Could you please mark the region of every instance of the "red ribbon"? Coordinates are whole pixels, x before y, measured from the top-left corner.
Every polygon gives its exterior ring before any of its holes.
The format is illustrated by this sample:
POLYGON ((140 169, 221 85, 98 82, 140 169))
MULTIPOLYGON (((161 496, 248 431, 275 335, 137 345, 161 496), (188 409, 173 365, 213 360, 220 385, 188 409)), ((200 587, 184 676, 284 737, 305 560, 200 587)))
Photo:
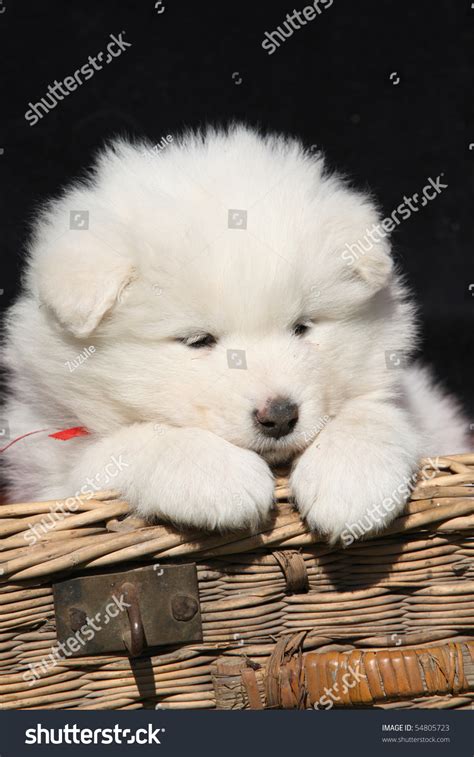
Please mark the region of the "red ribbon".
POLYGON ((49 437, 65 441, 75 437, 89 435, 90 432, 84 427, 72 427, 49 435, 49 437))
MULTIPOLYGON (((56 432, 52 434, 47 434, 51 438, 66 441, 72 438, 87 435, 90 433, 85 427, 78 426, 56 432)), ((41 429, 33 432, 29 432, 11 441, 4 447, 0 449, 0 454, 7 450, 10 447, 17 442, 29 436, 48 431, 48 429, 41 429)))

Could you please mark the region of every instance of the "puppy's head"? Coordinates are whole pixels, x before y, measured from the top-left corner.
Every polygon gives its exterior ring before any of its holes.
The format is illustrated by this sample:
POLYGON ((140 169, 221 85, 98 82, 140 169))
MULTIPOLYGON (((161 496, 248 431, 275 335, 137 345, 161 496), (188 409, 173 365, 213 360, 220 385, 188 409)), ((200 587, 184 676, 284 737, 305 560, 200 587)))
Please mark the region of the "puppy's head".
POLYGON ((403 349, 408 334, 392 325, 404 306, 394 284, 388 241, 383 233, 367 235, 379 221, 372 203, 336 177, 324 174, 322 159, 309 156, 297 143, 278 138, 262 139, 247 129, 237 128, 228 133, 208 133, 206 137, 189 136, 157 153, 150 146, 119 143, 102 155, 91 183, 75 188, 54 204, 38 229, 29 270, 29 285, 41 304, 40 314, 51 345, 49 361, 56 360, 64 381, 63 362, 91 344, 95 354, 68 376, 61 394, 84 424, 101 431, 135 421, 205 428, 235 444, 255 450, 272 462, 286 460, 312 442, 345 401, 356 394, 379 390, 386 374, 385 349, 403 349))

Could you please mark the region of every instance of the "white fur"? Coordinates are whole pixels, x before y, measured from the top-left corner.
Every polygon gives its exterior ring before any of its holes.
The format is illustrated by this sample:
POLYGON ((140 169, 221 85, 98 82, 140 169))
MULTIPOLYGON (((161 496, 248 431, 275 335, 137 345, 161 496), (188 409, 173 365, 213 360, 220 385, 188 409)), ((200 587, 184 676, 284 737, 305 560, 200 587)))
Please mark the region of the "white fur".
MULTIPOLYGON (((297 142, 276 137, 264 139, 242 126, 223 132, 189 135, 157 154, 149 145, 119 142, 102 154, 91 181, 76 185, 44 210, 32 240, 23 293, 9 312, 4 355, 11 373, 9 398, 3 411, 13 438, 35 430, 84 425, 92 434, 65 442, 38 433, 15 444, 5 453, 10 499, 53 499, 105 487, 118 489, 140 513, 200 528, 255 528, 271 509, 273 482, 269 464, 296 457, 291 482, 301 511, 311 526, 335 540, 372 505, 390 496, 403 480, 413 474, 422 453, 453 453, 466 449, 466 424, 453 403, 432 387, 426 373, 387 367, 386 353, 395 350, 410 354, 415 344, 413 310, 391 261, 389 242, 383 239, 351 266, 341 256, 346 244, 357 242, 379 218, 372 201, 324 170, 322 157, 308 155, 297 142), (279 440, 261 437, 253 424, 253 411, 274 396, 288 396, 300 406, 296 430, 279 440), (195 350, 175 340, 207 331, 219 339, 215 347, 195 350), (90 230, 69 230, 69 212, 89 210, 90 230), (246 209, 248 229, 228 228, 228 209, 246 209), (229 368, 226 351, 244 350, 248 369, 229 368), (96 350, 72 372, 64 365, 91 345, 96 350), (304 318, 314 323, 305 336, 294 336, 291 327, 304 318), (109 474, 111 458, 123 460, 113 475, 109 474)), ((400 504, 383 522, 400 511, 400 504)))

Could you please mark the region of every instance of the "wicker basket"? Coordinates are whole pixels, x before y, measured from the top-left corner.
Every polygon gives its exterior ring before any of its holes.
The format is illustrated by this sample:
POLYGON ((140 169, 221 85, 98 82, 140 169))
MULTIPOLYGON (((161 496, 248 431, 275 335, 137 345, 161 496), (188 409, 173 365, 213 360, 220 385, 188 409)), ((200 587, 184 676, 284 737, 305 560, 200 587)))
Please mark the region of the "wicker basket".
POLYGON ((287 478, 276 478, 276 508, 270 525, 258 535, 181 533, 167 525, 148 526, 128 512, 128 505, 109 492, 76 500, 75 513, 57 501, 7 505, 0 508, 1 563, 0 606, 0 707, 4 709, 276 708, 328 708, 332 706, 470 708, 474 697, 474 453, 421 462, 432 477, 418 481, 406 510, 382 536, 357 542, 345 549, 333 549, 309 532, 290 503, 287 478), (73 653, 58 653, 58 639, 83 621, 88 607, 97 602, 104 581, 116 589, 126 587, 127 609, 98 636, 73 653), (118 650, 105 651, 118 627, 121 636, 118 650))

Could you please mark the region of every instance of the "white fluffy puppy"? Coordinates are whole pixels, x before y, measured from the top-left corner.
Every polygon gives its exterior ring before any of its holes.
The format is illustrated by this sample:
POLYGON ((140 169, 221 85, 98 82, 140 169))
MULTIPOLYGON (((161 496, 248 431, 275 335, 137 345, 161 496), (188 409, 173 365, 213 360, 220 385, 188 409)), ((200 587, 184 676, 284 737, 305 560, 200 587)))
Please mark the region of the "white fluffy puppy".
MULTIPOLYGON (((4 356, 10 372, 9 397, 3 411, 14 441, 5 453, 10 500, 63 498, 104 488, 116 488, 142 515, 162 517, 185 526, 222 529, 256 526, 272 507, 273 479, 269 465, 294 458, 291 484, 300 511, 310 525, 334 541, 375 507, 392 497, 412 477, 421 454, 453 453, 466 447, 465 424, 454 403, 431 385, 427 374, 404 366, 414 346, 413 308, 391 262, 389 241, 383 238, 354 260, 346 252, 380 220, 371 200, 324 170, 322 157, 309 155, 298 142, 277 137, 265 138, 240 125, 225 132, 189 134, 158 152, 149 145, 119 142, 102 154, 89 181, 77 184, 45 209, 36 227, 30 250, 23 292, 8 314, 4 356), (90 434, 62 441, 47 434, 73 426, 84 426, 90 434)), ((401 500, 371 524, 379 529, 402 508, 401 500)))

